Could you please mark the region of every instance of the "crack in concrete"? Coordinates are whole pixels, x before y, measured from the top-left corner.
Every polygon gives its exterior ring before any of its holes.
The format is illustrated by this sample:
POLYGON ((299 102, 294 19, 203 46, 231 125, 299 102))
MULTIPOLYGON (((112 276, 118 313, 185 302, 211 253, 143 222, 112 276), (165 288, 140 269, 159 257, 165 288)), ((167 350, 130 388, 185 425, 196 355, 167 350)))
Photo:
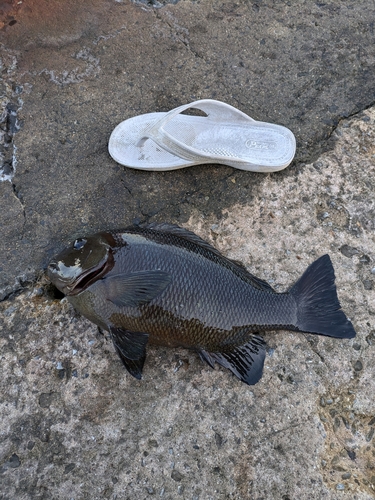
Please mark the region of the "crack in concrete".
MULTIPOLYGON (((168 4, 172 4, 173 5, 177 4, 180 0, 162 0, 162 2, 161 2, 157 0, 131 0, 134 4, 142 6, 150 7, 155 9, 159 9, 164 7, 168 4)), ((117 2, 121 2, 123 0, 114 0, 117 2)))
POLYGON ((12 186, 12 190, 15 197, 19 202, 22 208, 23 219, 23 224, 20 236, 20 240, 22 240, 24 236, 24 233, 26 225, 27 219, 24 200, 21 195, 20 195, 15 183, 11 181, 12 186))
POLYGON ((169 27, 172 35, 174 35, 175 39, 182 43, 193 56, 206 62, 207 62, 205 58, 200 54, 192 49, 189 40, 189 33, 188 29, 180 25, 173 15, 169 12, 162 16, 156 9, 154 12, 154 14, 157 19, 169 27), (170 23, 166 16, 167 16, 171 19, 170 23), (178 32, 180 29, 180 35, 178 32), (185 37, 182 35, 185 34, 185 37))
POLYGON ((7 294, 2 298, 0 298, 0 303, 5 302, 11 300, 18 295, 19 295, 25 291, 26 291, 27 287, 26 283, 25 285, 22 285, 18 288, 16 288, 7 294))
POLYGON ((369 104, 360 109, 356 110, 351 113, 347 115, 338 117, 337 122, 336 124, 332 126, 327 136, 326 142, 328 142, 332 137, 336 131, 342 124, 343 121, 352 119, 353 118, 374 106, 375 106, 375 100, 369 104))
POLYGON ((130 196, 133 198, 133 194, 131 189, 128 187, 123 179, 121 179, 121 182, 123 186, 130 196))
POLYGON ((310 151, 308 155, 301 159, 294 159, 292 164, 299 168, 303 167, 307 164, 312 164, 316 162, 324 153, 332 149, 333 146, 330 144, 337 129, 341 128, 344 121, 348 121, 356 117, 365 111, 375 106, 375 100, 370 102, 371 103, 348 114, 337 117, 337 118, 324 139, 318 139, 309 146, 310 151))
POLYGON ((263 439, 268 439, 273 436, 280 434, 294 428, 300 427, 303 424, 300 422, 292 422, 291 425, 275 431, 273 431, 264 436, 263 439))
POLYGON ((306 334, 304 334, 304 336, 311 350, 320 360, 323 364, 325 364, 325 360, 323 356, 322 356, 316 348, 314 344, 307 338, 306 334))

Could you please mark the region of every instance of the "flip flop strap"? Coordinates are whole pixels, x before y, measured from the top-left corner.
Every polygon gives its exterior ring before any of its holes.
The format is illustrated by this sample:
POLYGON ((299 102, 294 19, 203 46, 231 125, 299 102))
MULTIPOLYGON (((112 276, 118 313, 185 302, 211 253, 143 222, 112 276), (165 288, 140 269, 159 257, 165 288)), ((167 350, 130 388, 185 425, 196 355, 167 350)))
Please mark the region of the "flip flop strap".
POLYGON ((177 115, 186 110, 191 108, 198 109, 206 113, 208 119, 215 122, 219 125, 226 121, 231 121, 237 123, 242 123, 247 124, 255 121, 247 115, 230 105, 219 101, 208 99, 196 101, 176 108, 167 113, 151 125, 145 129, 141 138, 137 144, 138 147, 142 146, 147 139, 151 139, 161 147, 167 151, 183 159, 190 161, 198 161, 202 159, 212 158, 212 154, 206 153, 190 146, 180 141, 165 130, 165 126, 177 115))

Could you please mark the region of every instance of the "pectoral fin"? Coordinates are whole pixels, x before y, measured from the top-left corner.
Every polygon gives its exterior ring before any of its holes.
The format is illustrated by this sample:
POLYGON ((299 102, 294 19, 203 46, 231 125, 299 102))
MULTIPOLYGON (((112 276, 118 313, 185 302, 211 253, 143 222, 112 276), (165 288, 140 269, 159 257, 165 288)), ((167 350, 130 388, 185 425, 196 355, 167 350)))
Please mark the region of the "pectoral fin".
POLYGON ((155 298, 171 283, 172 279, 170 274, 159 270, 153 270, 149 271, 142 271, 106 277, 102 282, 106 289, 105 294, 107 299, 119 307, 136 307, 148 303, 155 298))
POLYGON ((249 385, 253 385, 258 382, 262 375, 265 356, 265 343, 259 336, 253 336, 249 342, 241 346, 234 347, 230 350, 226 350, 225 352, 209 352, 202 350, 200 352, 201 358, 213 367, 215 362, 217 362, 222 366, 230 370, 242 381, 249 385))
POLYGON ((132 332, 119 328, 110 327, 110 331, 114 346, 125 367, 132 376, 138 379, 142 379, 142 371, 146 355, 146 346, 148 341, 149 335, 145 333, 132 332))

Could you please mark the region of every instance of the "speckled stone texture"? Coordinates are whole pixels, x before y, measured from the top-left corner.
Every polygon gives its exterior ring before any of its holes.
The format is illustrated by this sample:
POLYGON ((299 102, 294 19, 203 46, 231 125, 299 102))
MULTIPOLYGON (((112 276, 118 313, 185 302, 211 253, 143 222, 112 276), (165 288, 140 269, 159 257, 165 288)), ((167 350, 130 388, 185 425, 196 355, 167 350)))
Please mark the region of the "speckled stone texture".
POLYGON ((370 2, 272 2, 183 0, 157 9, 134 3, 103 0, 54 2, 24 0, 11 15, 10 7, 3 16, 1 65, 0 152, 4 182, 0 183, 1 234, 0 245, 0 463, 0 500, 80 499, 311 500, 371 500, 375 494, 375 114, 373 86, 375 45, 370 2), (241 261, 254 273, 280 291, 288 289, 316 257, 329 252, 335 269, 339 299, 358 332, 354 340, 340 340, 288 332, 266 333, 268 348, 263 377, 256 386, 248 387, 223 368, 210 369, 192 351, 149 348, 142 382, 128 376, 107 337, 79 315, 56 293, 42 272, 46 262, 70 240, 85 233, 124 226, 133 221, 169 221, 193 230, 228 256, 241 261), (217 165, 164 173, 135 172, 113 163, 106 150, 109 133, 119 121, 135 114, 163 110, 204 96, 224 100, 258 119, 273 121, 291 127, 298 140, 297 160, 283 172, 262 176, 217 165))

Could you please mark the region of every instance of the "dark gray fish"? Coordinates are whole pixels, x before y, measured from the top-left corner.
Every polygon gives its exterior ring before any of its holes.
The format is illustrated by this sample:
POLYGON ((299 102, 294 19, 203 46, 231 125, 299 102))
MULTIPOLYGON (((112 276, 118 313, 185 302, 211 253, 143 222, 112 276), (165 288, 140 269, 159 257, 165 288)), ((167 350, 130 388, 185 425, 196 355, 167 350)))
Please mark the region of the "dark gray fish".
POLYGON ((252 275, 240 264, 226 258, 209 244, 190 231, 170 224, 155 224, 143 227, 137 226, 117 231, 105 232, 78 239, 49 263, 48 276, 54 284, 82 314, 100 327, 109 331, 116 349, 127 370, 136 378, 141 378, 147 342, 170 347, 194 348, 212 368, 216 362, 232 371, 239 379, 248 384, 254 384, 261 378, 265 355, 265 343, 256 333, 268 330, 289 330, 319 334, 339 338, 353 338, 356 334, 350 321, 341 309, 336 292, 334 271, 329 255, 324 255, 311 264, 299 280, 285 293, 278 293, 266 282, 252 275))

